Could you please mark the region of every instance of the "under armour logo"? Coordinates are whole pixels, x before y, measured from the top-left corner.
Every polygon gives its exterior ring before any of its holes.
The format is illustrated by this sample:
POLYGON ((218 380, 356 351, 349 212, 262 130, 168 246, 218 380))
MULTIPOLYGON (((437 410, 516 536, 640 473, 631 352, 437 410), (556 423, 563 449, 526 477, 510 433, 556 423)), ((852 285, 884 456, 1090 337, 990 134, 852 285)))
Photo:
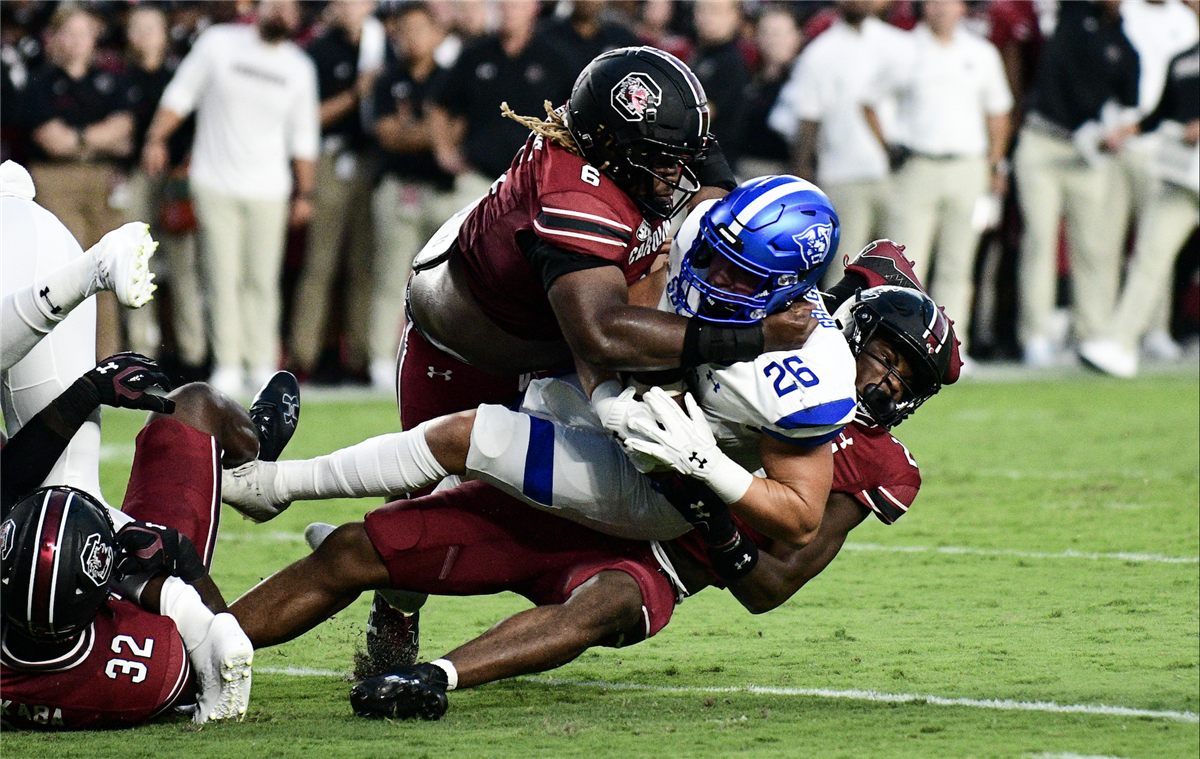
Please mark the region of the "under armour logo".
POLYGON ((99 374, 107 374, 109 370, 114 370, 119 368, 117 363, 113 362, 109 362, 109 363, 96 367, 95 371, 99 374))
POLYGON ((711 513, 705 511, 704 508, 705 505, 703 501, 689 504, 689 509, 693 514, 694 517, 699 520, 704 520, 711 516, 711 513))
POLYGON ((281 400, 284 424, 289 426, 293 426, 297 423, 299 407, 298 398, 294 395, 284 393, 281 400))
POLYGON ((451 379, 452 370, 438 371, 432 366, 428 366, 427 377, 432 378, 439 376, 449 382, 451 379))
POLYGON ((736 570, 740 570, 744 567, 751 561, 752 557, 748 554, 743 554, 742 558, 734 564, 736 570))
POLYGON ((714 392, 718 392, 720 388, 720 383, 714 379, 714 374, 712 370, 708 370, 706 376, 706 377, 710 383, 712 383, 714 392))
POLYGON ((689 456, 688 461, 696 463, 698 469, 703 469, 707 463, 706 459, 700 458, 697 452, 692 452, 689 456))
POLYGON ((56 315, 63 311, 61 307, 54 304, 49 297, 50 288, 45 286, 39 293, 39 297, 45 300, 50 308, 50 312, 52 315, 56 315))

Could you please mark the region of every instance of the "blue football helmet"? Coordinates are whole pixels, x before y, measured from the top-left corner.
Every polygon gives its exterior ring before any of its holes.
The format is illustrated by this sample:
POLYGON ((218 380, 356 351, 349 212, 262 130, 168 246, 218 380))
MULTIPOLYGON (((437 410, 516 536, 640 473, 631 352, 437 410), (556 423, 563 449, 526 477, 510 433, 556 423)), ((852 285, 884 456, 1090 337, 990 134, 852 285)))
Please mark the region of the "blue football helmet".
POLYGON ((829 198, 813 184, 792 175, 765 176, 746 182, 712 206, 700 221, 699 232, 691 248, 684 255, 674 299, 681 312, 710 322, 726 324, 750 324, 789 307, 816 285, 836 255, 840 237, 840 223, 829 198), (694 289, 699 297, 690 297, 694 289))

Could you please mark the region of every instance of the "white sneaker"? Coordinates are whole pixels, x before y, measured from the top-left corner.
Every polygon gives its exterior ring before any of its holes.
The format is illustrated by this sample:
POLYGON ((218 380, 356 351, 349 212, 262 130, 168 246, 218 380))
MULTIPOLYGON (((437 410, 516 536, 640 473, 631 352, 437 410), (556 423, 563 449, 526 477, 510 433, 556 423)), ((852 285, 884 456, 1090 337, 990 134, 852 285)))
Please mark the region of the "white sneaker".
POLYGON ((1183 355, 1183 351, 1180 345, 1164 330, 1156 330, 1144 336, 1142 346, 1147 356, 1160 361, 1171 362, 1179 361, 1183 355))
POLYGON ((278 465, 273 462, 254 460, 235 468, 222 470, 222 501, 254 521, 261 523, 276 517, 291 505, 290 501, 283 500, 277 494, 275 486, 275 478, 278 465))
POLYGON ((101 240, 87 251, 96 261, 96 289, 112 291, 122 305, 137 309, 151 300, 156 287, 153 283, 154 276, 149 267, 149 262, 159 244, 150 235, 149 226, 142 222, 130 222, 104 235, 101 240))
POLYGON ((1037 335, 1026 341, 1023 351, 1023 360, 1025 365, 1030 368, 1044 368, 1054 365, 1057 359, 1057 351, 1051 338, 1046 335, 1037 335))
POLYGON ((208 382, 213 388, 226 395, 237 398, 245 394, 245 388, 244 375, 239 369, 230 367, 216 367, 208 382))
POLYGON ((315 551, 336 528, 336 526, 328 523, 315 522, 310 524, 305 528, 304 537, 311 550, 315 551))
POLYGON ((1080 358, 1089 366, 1103 373, 1122 378, 1132 378, 1137 375, 1138 365, 1138 358, 1135 352, 1124 347, 1114 340, 1110 339, 1095 339, 1082 342, 1078 348, 1080 358))
POLYGON ((245 717, 251 690, 252 678, 253 646, 233 615, 226 612, 215 616, 203 641, 190 655, 196 677, 199 692, 197 708, 192 719, 197 725, 213 720, 234 719, 241 722, 245 717))

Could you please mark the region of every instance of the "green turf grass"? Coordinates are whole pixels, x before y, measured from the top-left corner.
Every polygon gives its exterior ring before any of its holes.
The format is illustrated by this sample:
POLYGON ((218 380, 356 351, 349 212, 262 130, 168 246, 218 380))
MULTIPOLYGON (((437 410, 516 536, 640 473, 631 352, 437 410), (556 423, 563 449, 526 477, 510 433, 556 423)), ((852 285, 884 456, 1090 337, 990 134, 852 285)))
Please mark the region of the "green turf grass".
MULTIPOLYGON (((259 652, 250 716, 245 724, 209 725, 198 731, 179 721, 123 732, 48 736, 4 732, 4 757, 315 756, 589 756, 1022 757, 1058 754, 1142 758, 1195 756, 1200 750, 1200 730, 1194 720, 1020 711, 790 695, 648 691, 547 683, 547 679, 693 688, 749 685, 1111 706, 1194 713, 1200 710, 1200 481, 1200 400, 1194 375, 1119 382, 1081 376, 1058 382, 970 383, 945 391, 897 431, 923 468, 924 488, 912 511, 891 528, 871 520, 852 534, 849 546, 826 572, 775 613, 751 617, 727 594, 710 590, 684 602, 663 634, 627 650, 597 650, 538 680, 501 683, 451 695, 451 710, 440 723, 373 723, 350 715, 347 683, 338 677, 273 675, 262 670, 288 667, 349 671, 353 649, 362 644, 367 598, 295 642, 259 652), (1179 563, 1112 558, 1119 553, 1185 558, 1179 563)), ((369 503, 301 503, 271 523, 254 526, 226 507, 213 574, 230 599, 306 550, 299 536, 307 522, 358 519, 369 503)), ((388 402, 306 404, 300 430, 285 458, 314 455, 396 427, 395 410, 388 402)), ((423 656, 433 659, 528 603, 506 594, 478 599, 432 598, 422 618, 423 656)), ((109 499, 120 499, 140 416, 106 411, 103 483, 109 499)))

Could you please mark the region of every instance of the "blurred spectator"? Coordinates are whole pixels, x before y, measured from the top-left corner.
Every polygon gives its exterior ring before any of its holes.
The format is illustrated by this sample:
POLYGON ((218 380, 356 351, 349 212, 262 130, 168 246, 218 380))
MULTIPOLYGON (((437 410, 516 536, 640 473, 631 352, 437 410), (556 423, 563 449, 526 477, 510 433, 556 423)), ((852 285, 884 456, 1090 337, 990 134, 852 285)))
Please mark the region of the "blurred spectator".
POLYGON ((756 41, 763 66, 747 86, 743 97, 745 105, 740 141, 740 159, 737 164, 737 176, 743 180, 758 176, 787 173, 790 169, 788 143, 767 125, 768 117, 789 74, 803 41, 796 18, 786 6, 768 6, 762 13, 756 23, 756 41))
POLYGON ((533 0, 514 0, 500 4, 500 28, 498 33, 485 35, 467 44, 448 76, 430 93, 434 151, 441 168, 456 177, 456 202, 460 207, 484 194, 495 179, 507 170, 516 152, 529 135, 525 127, 501 115, 500 104, 505 101, 515 113, 526 115, 544 114, 543 103, 548 100, 557 107, 566 101, 573 83, 568 62, 535 32, 539 4, 533 0))
POLYGON ((626 27, 605 18, 608 3, 601 0, 575 0, 571 5, 571 12, 568 17, 550 19, 542 23, 540 30, 547 40, 569 63, 569 75, 572 81, 592 59, 606 51, 641 44, 636 35, 626 27))
POLYGON ((674 0, 646 0, 642 5, 636 34, 644 44, 656 47, 665 51, 684 61, 690 60, 692 52, 692 43, 688 38, 677 33, 672 28, 676 6, 674 0))
POLYGON ((1014 121, 1019 122, 1024 110, 1025 95, 1031 83, 1041 44, 1041 36, 1034 3, 1027 0, 991 0, 986 7, 988 39, 999 50, 1014 100, 1014 121))
POLYGON ((344 0, 328 5, 330 27, 306 48, 316 68, 320 101, 321 151, 316 166, 313 215, 309 224, 303 265, 296 289, 288 346, 290 368, 304 380, 312 373, 321 354, 333 290, 339 282, 339 267, 344 273, 344 296, 341 300, 348 368, 352 374, 366 375, 370 316, 370 264, 374 245, 370 201, 376 172, 369 155, 369 139, 363 128, 362 105, 371 93, 378 68, 359 67, 363 59, 381 59, 384 42, 381 23, 373 17, 374 0, 344 0), (369 50, 374 35, 379 51, 369 50))
MULTIPOLYGON (((837 5, 842 17, 810 43, 800 55, 769 119, 770 127, 793 142, 795 171, 802 177, 815 181, 833 202, 842 225, 840 249, 852 256, 873 239, 886 233, 882 226, 889 195, 887 154, 867 123, 862 103, 869 99, 868 88, 879 79, 878 71, 890 65, 889 57, 907 42, 903 32, 874 17, 885 4, 866 0, 845 0, 837 5)), ((826 276, 827 281, 836 282, 842 275, 841 255, 837 257, 826 276)))
MULTIPOLYGON (((1121 4, 1122 29, 1138 54, 1139 66, 1138 108, 1142 116, 1149 114, 1160 102, 1167 77, 1167 66, 1175 56, 1191 47, 1200 36, 1195 15, 1179 0, 1152 2, 1145 0, 1127 0, 1121 4)), ((1110 240, 1123 251, 1128 226, 1133 226, 1136 238, 1151 232, 1145 226, 1147 210, 1159 188, 1154 162, 1158 139, 1140 137, 1135 130, 1121 143, 1105 216, 1113 225, 1110 240)), ((1144 302, 1154 304, 1150 333, 1146 336, 1145 347, 1154 357, 1172 360, 1180 358, 1181 350, 1169 334, 1168 315, 1173 298, 1172 283, 1164 281, 1164 290, 1144 302)))
POLYGON ((454 177, 440 168, 433 154, 432 126, 426 105, 429 92, 447 72, 435 63, 435 53, 442 44, 446 34, 426 6, 415 4, 403 7, 395 21, 395 47, 401 54, 377 81, 373 100, 377 116, 374 127, 375 136, 384 153, 382 176, 373 198, 377 244, 373 270, 370 345, 372 385, 395 392, 397 358, 407 282, 415 255, 436 229, 455 212, 454 177))
POLYGON ((698 46, 689 64, 706 91, 711 118, 710 131, 721 143, 725 156, 731 165, 736 165, 740 145, 744 105, 744 91, 749 81, 749 74, 738 44, 743 19, 740 0, 701 0, 693 5, 698 46))
MULTIPOLYGON (((1195 44, 1168 63, 1166 82, 1157 108, 1129 131, 1147 134, 1153 149, 1156 174, 1162 179, 1152 183, 1146 211, 1140 223, 1134 255, 1110 331, 1106 336, 1080 344, 1080 353, 1084 360, 1105 372, 1124 377, 1134 377, 1138 368, 1138 343, 1154 325, 1156 308, 1166 293, 1168 302, 1173 264, 1182 246, 1196 228, 1200 203, 1200 45, 1195 44)), ((1192 10, 1200 11, 1200 3, 1191 2, 1192 10)))
POLYGON ((1083 342, 1105 334, 1113 314, 1119 266, 1119 245, 1103 215, 1114 166, 1098 149, 1121 125, 1126 115, 1113 107, 1101 110, 1111 100, 1128 110, 1136 107, 1139 70, 1137 54, 1122 31, 1118 2, 1066 3, 1059 8, 1056 31, 1046 44, 1027 103, 1028 113, 1018 141, 1015 162, 1018 196, 1025 225, 1020 266, 1020 304, 1018 332, 1027 366, 1045 366, 1055 362, 1059 348, 1052 337, 1051 318, 1055 306, 1056 264, 1060 217, 1065 213, 1071 258, 1073 318, 1076 337, 1083 342))
MULTIPOLYGON (((61 5, 50 21, 48 43, 49 62, 34 73, 24 94, 26 127, 31 130, 33 162, 29 169, 38 190, 38 202, 57 216, 72 233, 86 251, 106 233, 124 222, 121 212, 109 204, 110 196, 120 179, 119 160, 132 155, 134 121, 124 98, 125 91, 118 77, 94 65, 95 44, 102 31, 102 22, 81 5, 61 5)), ((119 306, 110 292, 97 295, 97 354, 110 355, 120 349, 119 306)))
MULTIPOLYGON (((906 254, 914 263, 917 274, 952 319, 965 342, 970 332, 975 255, 981 231, 998 223, 1009 174, 1007 155, 1010 132, 1010 112, 1013 102, 999 54, 992 44, 962 27, 967 8, 962 0, 942 0, 922 5, 924 21, 915 28, 894 65, 881 72, 882 79, 872 95, 878 99, 887 94, 897 95, 897 145, 887 146, 898 159, 893 172, 886 235, 906 245, 906 254), (933 279, 929 278, 930 265, 935 260, 933 279)), ((877 124, 878 118, 869 114, 868 123, 877 124)))
POLYGON ((310 218, 319 133, 316 73, 311 60, 287 38, 299 24, 299 9, 293 0, 258 3, 258 19, 254 26, 216 25, 202 34, 168 86, 147 136, 142 160, 147 173, 155 177, 168 163, 167 139, 194 108, 198 116, 190 173, 191 190, 200 222, 215 364, 212 385, 225 392, 240 394, 247 388, 245 371, 249 368, 252 387, 263 383, 279 364, 279 280, 287 221, 301 225, 310 218), (295 172, 296 194, 288 210, 295 172))
MULTIPOLYGON (((163 173, 151 178, 135 164, 145 144, 145 137, 161 96, 177 67, 179 61, 168 58, 167 18, 159 7, 143 3, 132 10, 127 19, 128 63, 125 76, 126 99, 134 116, 134 148, 128 184, 129 198, 126 214, 129 221, 140 220, 149 223, 159 246, 155 259, 156 285, 169 288, 171 320, 177 357, 185 367, 196 368, 205 361, 207 347, 194 230, 178 227, 164 228, 161 210, 169 192, 173 192, 177 202, 185 203, 178 180, 163 173)), ((139 309, 126 312, 130 348, 145 355, 158 356, 162 339, 159 307, 163 300, 161 296, 139 309)), ((170 166, 175 167, 184 163, 193 131, 185 127, 177 131, 169 143, 170 166)))
POLYGON ((0 115, 0 160, 14 160, 25 165, 29 163, 27 130, 21 97, 29 83, 32 73, 43 64, 44 50, 39 36, 54 9, 50 4, 39 2, 0 2, 0 115))

